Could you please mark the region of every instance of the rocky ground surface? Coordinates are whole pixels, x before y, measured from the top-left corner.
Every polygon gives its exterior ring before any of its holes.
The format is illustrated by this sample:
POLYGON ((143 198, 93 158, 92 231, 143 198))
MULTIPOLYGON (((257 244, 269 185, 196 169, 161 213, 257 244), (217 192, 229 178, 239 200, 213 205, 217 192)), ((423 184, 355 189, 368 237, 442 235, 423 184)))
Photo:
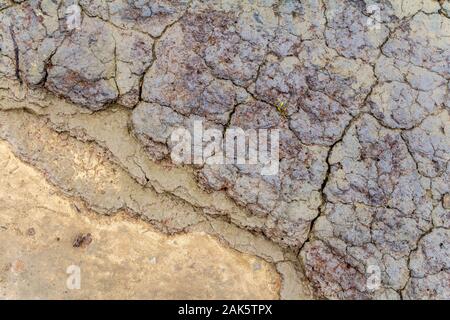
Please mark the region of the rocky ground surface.
MULTIPOLYGON (((165 270, 186 262, 176 253, 191 248, 194 242, 204 251, 218 250, 209 257, 226 265, 241 258, 234 270, 214 270, 210 277, 212 288, 197 297, 254 297, 354 299, 450 299, 450 1, 422 0, 283 0, 223 1, 171 0, 138 1, 124 0, 38 0, 20 1, 0 0, 0 137, 5 154, 38 170, 68 203, 82 203, 85 208, 78 216, 68 209, 67 218, 58 213, 53 219, 69 219, 54 230, 70 232, 70 225, 101 230, 101 219, 112 219, 104 237, 136 251, 156 245, 135 244, 138 234, 131 226, 119 237, 115 228, 130 223, 115 217, 122 212, 138 217, 160 232, 181 238, 186 247, 175 249, 172 260, 158 272, 167 280, 165 270), (196 119, 217 130, 222 139, 231 128, 280 130, 280 167, 277 175, 265 176, 253 165, 178 165, 171 161, 171 133, 182 126, 191 129, 196 119), (78 28, 69 27, 70 13, 80 10, 78 28), (227 288, 214 290, 223 279, 237 277, 227 288), (256 262, 262 271, 258 277, 249 265, 256 262), (94 218, 88 211, 109 216, 94 218)), ((50 213, 17 198, 18 212, 26 211, 28 219, 50 219, 50 213)), ((7 197, 17 190, 2 188, 0 224, 15 223, 7 197)), ((2 275, 0 286, 11 296, 34 296, 34 289, 17 289, 2 275)), ((2 247, 13 242, 29 247, 29 240, 16 240, 14 235, 2 230, 2 247)), ((123 277, 145 278, 154 271, 138 264, 134 273, 123 277)), ((160 251, 171 251, 166 238, 154 231, 161 240, 160 251)), ((107 252, 110 261, 127 254, 120 251, 107 252)), ((87 259, 103 259, 102 252, 91 250, 87 259)), ((176 296, 176 287, 165 290, 164 297, 176 296)), ((195 276, 210 272, 193 268, 195 276)), ((204 263, 214 269, 219 267, 209 260, 204 263)), ((138 293, 140 284, 128 291, 138 293)), ((56 247, 49 255, 59 255, 56 247)), ((16 180, 27 173, 17 173, 16 180)))

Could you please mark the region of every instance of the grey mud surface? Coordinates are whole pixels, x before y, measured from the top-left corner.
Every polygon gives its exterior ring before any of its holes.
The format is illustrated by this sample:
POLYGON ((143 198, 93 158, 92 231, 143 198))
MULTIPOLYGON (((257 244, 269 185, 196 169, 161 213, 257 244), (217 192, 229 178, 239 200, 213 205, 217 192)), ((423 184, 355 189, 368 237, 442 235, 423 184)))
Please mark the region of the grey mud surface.
POLYGON ((40 0, 19 1, 0 0, 0 160, 2 167, 0 198, 0 248, 0 298, 103 298, 114 287, 125 298, 186 298, 186 281, 207 278, 193 289, 193 298, 366 299, 450 299, 450 0, 279 0, 225 1, 173 0, 134 1, 126 0, 40 0), (191 128, 196 119, 224 135, 231 128, 280 130, 280 172, 275 176, 263 176, 256 167, 232 165, 177 165, 171 161, 171 133, 179 127, 191 128), (86 290, 74 293, 58 286, 66 280, 65 267, 72 259, 80 262, 86 273, 86 290), (68 30, 66 9, 75 4, 81 13, 80 28, 68 30), (68 248, 77 232, 91 233, 92 241, 83 248, 68 248), (367 271, 375 265, 380 277, 377 287, 368 286, 372 274, 367 271), (380 9, 376 16, 367 9, 374 3, 380 9), (277 107, 281 100, 287 107, 282 113, 277 107), (121 280, 111 283, 111 273, 121 280), (369 19, 378 26, 369 28, 369 19))

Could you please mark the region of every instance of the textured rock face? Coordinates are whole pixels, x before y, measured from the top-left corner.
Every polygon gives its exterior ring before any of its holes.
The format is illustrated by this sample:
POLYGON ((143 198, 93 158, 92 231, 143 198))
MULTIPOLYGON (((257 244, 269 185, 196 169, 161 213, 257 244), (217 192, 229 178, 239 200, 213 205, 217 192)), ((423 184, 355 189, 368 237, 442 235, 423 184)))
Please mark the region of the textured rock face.
MULTIPOLYGON (((137 184, 150 185, 158 192, 175 195, 193 206, 192 218, 182 219, 170 209, 170 224, 177 230, 219 217, 233 225, 264 237, 283 249, 295 252, 296 269, 304 272, 302 279, 318 298, 348 299, 369 298, 410 299, 449 298, 450 210, 450 2, 446 0, 405 1, 401 0, 363 1, 312 0, 202 1, 137 1, 125 0, 0 1, 0 109, 7 110, 17 108, 29 109, 46 120, 48 126, 59 132, 66 131, 79 140, 99 144, 123 169, 118 184, 135 179, 137 184), (263 175, 256 165, 198 163, 189 167, 194 178, 182 186, 164 182, 164 177, 153 180, 143 164, 148 162, 173 166, 170 155, 176 146, 170 136, 182 127, 192 133, 200 120, 204 129, 214 130, 218 141, 223 142, 232 128, 279 130, 279 169, 276 175, 263 175), (75 12, 80 13, 75 28, 68 23, 75 12), (47 105, 48 96, 64 99, 47 105)), ((13 114, 15 123, 7 124, 8 115, 0 114, 0 137, 9 141, 19 152, 29 157, 45 151, 45 160, 36 160, 40 169, 52 171, 61 187, 95 203, 95 196, 87 197, 67 180, 61 180, 62 172, 52 169, 52 150, 33 146, 38 139, 28 141, 19 133, 29 116, 13 114)), ((138 186, 124 188, 127 199, 103 205, 114 211, 122 207, 132 208, 138 214, 149 217, 152 205, 133 195, 140 192, 138 186)), ((225 152, 221 144, 217 153, 225 152)))

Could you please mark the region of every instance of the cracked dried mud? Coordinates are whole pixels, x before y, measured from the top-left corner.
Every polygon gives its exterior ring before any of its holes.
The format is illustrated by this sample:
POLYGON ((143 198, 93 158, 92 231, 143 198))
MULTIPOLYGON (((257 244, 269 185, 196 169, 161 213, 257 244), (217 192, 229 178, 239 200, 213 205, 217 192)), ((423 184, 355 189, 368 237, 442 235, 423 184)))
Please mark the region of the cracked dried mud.
POLYGON ((105 299, 450 299, 450 0, 247 0, 140 0, 0 0, 0 295, 0 299, 105 299), (279 130, 279 171, 274 175, 262 175, 259 166, 230 163, 178 164, 171 156, 176 148, 171 137, 182 127, 191 132, 199 120, 221 140, 234 128, 279 130), (68 288, 68 266, 80 267, 81 289, 68 288), (73 12, 77 13, 75 29, 67 22, 73 12))

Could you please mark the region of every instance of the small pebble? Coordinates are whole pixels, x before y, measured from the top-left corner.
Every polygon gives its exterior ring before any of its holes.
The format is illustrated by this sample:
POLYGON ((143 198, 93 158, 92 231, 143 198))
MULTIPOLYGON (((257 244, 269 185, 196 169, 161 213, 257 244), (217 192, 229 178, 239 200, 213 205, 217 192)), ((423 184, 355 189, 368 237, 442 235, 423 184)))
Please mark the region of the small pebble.
POLYGON ((74 240, 73 243, 73 247, 80 248, 78 247, 85 248, 92 242, 92 237, 90 233, 86 233, 88 234, 78 234, 74 240))
POLYGON ((32 228, 27 229, 26 234, 29 236, 34 236, 35 234, 35 229, 31 227, 32 228))

